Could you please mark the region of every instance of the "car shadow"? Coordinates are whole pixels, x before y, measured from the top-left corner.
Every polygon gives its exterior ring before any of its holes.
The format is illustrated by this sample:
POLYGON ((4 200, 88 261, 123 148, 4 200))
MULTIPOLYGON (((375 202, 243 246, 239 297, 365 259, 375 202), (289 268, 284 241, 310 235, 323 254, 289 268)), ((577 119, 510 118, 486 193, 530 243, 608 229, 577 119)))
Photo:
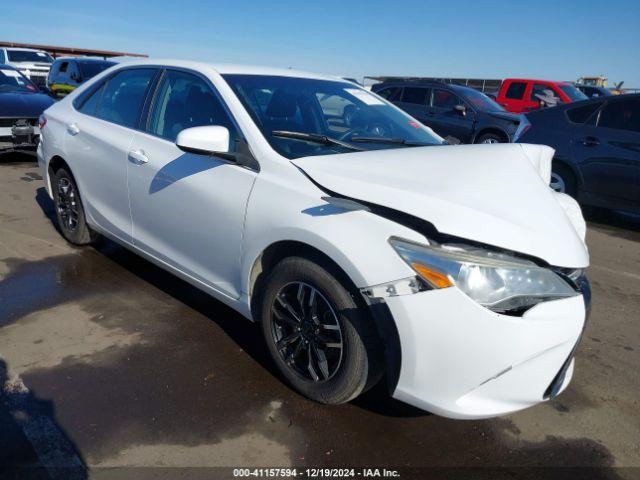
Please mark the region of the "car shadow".
POLYGON ((9 379, 7 362, 0 358, 0 477, 9 479, 34 480, 57 478, 72 480, 82 480, 88 478, 87 467, 77 447, 56 420, 55 409, 53 401, 39 398, 33 391, 27 389, 20 379, 9 379))
POLYGON ((627 239, 640 241, 640 215, 626 212, 609 210, 601 208, 591 207, 583 207, 583 213, 586 220, 592 226, 602 227, 608 231, 612 235, 627 239))
MULTIPOLYGON (((91 248, 133 275, 152 285, 215 323, 244 351, 258 364, 272 375, 282 378, 274 365, 263 339, 260 324, 250 322, 234 310, 188 283, 105 237, 100 237, 91 248)), ((428 415, 429 414, 394 399, 390 396, 384 377, 376 386, 352 402, 356 406, 382 415, 394 417, 412 417, 428 415)), ((60 234, 53 203, 43 186, 36 190, 35 200, 45 215, 60 234)))
POLYGON ((160 168, 152 180, 149 187, 149 194, 154 194, 189 176, 226 164, 222 161, 212 156, 199 155, 184 153, 160 168))

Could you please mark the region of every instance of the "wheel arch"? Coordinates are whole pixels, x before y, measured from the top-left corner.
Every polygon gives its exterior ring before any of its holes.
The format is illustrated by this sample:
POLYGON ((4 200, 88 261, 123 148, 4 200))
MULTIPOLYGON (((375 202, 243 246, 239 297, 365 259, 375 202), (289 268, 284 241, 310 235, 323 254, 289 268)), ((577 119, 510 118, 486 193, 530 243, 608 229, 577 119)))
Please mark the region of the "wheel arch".
POLYGON ((565 158, 561 156, 555 156, 552 160, 552 172, 554 165, 560 165, 564 168, 568 169, 572 174, 576 182, 577 193, 580 194, 583 189, 583 181, 579 171, 577 167, 573 163, 569 161, 565 158))
POLYGON ((401 344, 398 331, 390 311, 385 302, 379 299, 370 300, 357 293, 359 289, 349 273, 355 267, 351 264, 343 266, 339 261, 333 258, 316 246, 299 240, 281 240, 272 243, 261 251, 252 263, 247 284, 251 316, 254 321, 260 321, 260 291, 270 271, 280 261, 288 257, 299 256, 309 260, 318 262, 324 267, 328 267, 330 273, 346 284, 353 293, 356 303, 367 310, 375 325, 378 336, 384 347, 385 377, 388 390, 391 394, 395 389, 400 375, 401 361, 401 344))

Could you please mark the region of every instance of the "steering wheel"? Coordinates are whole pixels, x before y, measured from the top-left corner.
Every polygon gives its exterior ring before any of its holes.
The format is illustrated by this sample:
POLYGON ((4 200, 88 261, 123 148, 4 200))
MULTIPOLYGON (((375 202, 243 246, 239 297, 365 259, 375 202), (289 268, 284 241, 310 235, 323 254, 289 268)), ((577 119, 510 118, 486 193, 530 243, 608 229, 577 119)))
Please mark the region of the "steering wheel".
POLYGON ((354 136, 383 137, 390 137, 392 131, 390 127, 386 122, 375 121, 363 127, 349 129, 338 137, 340 141, 349 141, 354 136))

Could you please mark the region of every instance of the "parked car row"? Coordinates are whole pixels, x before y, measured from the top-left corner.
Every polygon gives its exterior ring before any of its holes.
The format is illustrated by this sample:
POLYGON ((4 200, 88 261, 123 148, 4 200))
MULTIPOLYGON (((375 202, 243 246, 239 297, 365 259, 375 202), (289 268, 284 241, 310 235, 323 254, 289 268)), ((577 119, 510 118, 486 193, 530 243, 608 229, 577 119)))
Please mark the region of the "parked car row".
POLYGON ((50 54, 42 50, 38 50, 26 48, 10 47, 0 47, 0 66, 10 66, 15 68, 19 71, 33 83, 39 86, 44 86, 50 67, 54 60, 50 54))
POLYGON ((507 112, 495 102, 482 93, 468 87, 438 82, 390 82, 373 85, 371 90, 393 103, 443 137, 454 137, 464 143, 509 143, 519 124, 519 116, 507 112))

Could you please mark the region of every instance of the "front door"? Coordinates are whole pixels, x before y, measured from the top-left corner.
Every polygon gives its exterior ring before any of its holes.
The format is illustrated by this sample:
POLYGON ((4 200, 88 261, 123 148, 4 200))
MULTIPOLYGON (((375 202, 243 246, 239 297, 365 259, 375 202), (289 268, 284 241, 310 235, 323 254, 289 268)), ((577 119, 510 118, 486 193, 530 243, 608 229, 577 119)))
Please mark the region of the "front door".
POLYGON ((474 119, 475 114, 471 108, 467 108, 462 100, 455 94, 448 90, 436 88, 433 91, 432 104, 430 111, 430 116, 433 129, 442 137, 452 136, 464 143, 469 143, 472 139, 474 119), (457 108, 464 107, 464 111, 457 108))
POLYGON ((146 127, 146 133, 136 133, 129 150, 128 172, 134 245, 151 255, 172 266, 207 286, 235 298, 240 296, 240 263, 244 215, 247 201, 257 173, 246 168, 231 164, 217 157, 184 152, 174 144, 180 130, 201 125, 220 125, 229 128, 232 152, 239 132, 216 92, 207 80, 193 73, 170 69, 165 71, 159 83, 146 127))

